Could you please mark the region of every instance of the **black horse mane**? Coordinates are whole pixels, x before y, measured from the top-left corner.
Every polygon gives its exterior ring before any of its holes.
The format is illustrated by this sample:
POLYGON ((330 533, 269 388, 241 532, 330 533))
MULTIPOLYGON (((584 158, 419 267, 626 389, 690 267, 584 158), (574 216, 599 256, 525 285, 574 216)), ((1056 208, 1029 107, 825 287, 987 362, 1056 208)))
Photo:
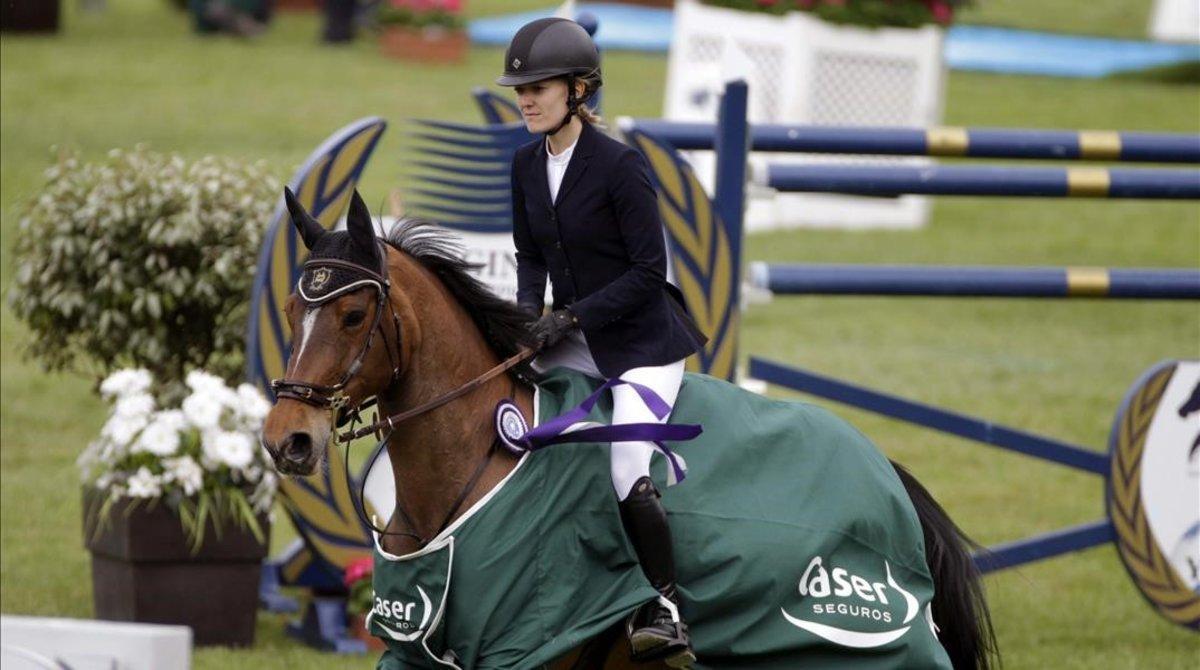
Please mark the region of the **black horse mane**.
POLYGON ((467 262, 463 257, 462 243, 445 229, 426 219, 406 216, 397 222, 384 239, 389 245, 410 255, 436 275, 467 311, 493 351, 503 360, 515 354, 523 347, 532 348, 534 344, 528 330, 532 318, 514 303, 498 297, 469 271, 482 266, 467 262))

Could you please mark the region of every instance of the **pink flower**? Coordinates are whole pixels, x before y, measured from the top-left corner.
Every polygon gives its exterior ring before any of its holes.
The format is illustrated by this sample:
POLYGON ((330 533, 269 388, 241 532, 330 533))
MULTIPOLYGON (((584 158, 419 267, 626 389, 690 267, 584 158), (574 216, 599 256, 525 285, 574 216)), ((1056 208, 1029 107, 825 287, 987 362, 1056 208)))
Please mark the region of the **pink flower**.
POLYGON ((442 8, 447 12, 455 14, 461 13, 463 6, 462 0, 442 0, 442 8))
POLYGON ((349 588, 362 579, 371 577, 373 573, 373 557, 369 556, 365 556, 354 560, 345 567, 343 583, 349 588))
POLYGON ((943 25, 947 25, 953 20, 953 10, 951 6, 943 0, 933 0, 928 4, 933 17, 936 22, 943 25))

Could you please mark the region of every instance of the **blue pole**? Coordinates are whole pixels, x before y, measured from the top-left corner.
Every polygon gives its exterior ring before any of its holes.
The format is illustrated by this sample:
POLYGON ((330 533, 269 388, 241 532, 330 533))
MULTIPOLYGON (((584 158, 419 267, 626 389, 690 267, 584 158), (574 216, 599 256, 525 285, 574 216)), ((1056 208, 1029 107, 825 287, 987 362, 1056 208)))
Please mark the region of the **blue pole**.
POLYGON ((985 574, 1049 558, 1069 552, 1078 551, 1113 541, 1115 534, 1112 523, 1107 519, 1083 524, 1033 537, 988 548, 974 555, 974 561, 981 572, 985 574))
POLYGON ((792 165, 770 164, 759 182, 781 191, 826 192, 891 197, 906 194, 977 196, 1081 197, 1163 199, 1200 199, 1200 170, 1075 168, 971 167, 949 167, 792 165))
POLYGON ((1040 268, 845 265, 781 264, 752 263, 749 274, 753 285, 782 294, 972 297, 1155 299, 1200 300, 1200 271, 1173 269, 1040 268))
MULTIPOLYGON (((597 17, 592 12, 586 11, 578 13, 575 20, 594 40, 599 28, 599 22, 597 17)), ((590 107, 597 115, 601 115, 602 93, 602 89, 596 92, 589 102, 590 107)), ((597 43, 597 52, 601 52, 597 43)))
POLYGON ((800 369, 790 367, 751 356, 748 376, 790 389, 807 393, 924 427, 1017 452, 1105 477, 1111 470, 1109 457, 1073 444, 996 424, 987 421, 887 394, 800 369))
MULTIPOLYGON (((1200 163, 1200 135, 1106 131, 1063 131, 1030 129, 900 128, 836 127, 770 124, 755 124, 751 130, 751 150, 777 152, 933 156, 1051 160, 1083 160, 1172 163, 1200 163)), ((717 130, 713 123, 668 121, 660 119, 635 119, 638 127, 661 138, 679 150, 712 150, 717 130)))
MULTIPOLYGON (((749 135, 747 114, 748 102, 748 85, 743 79, 727 82, 718 113, 718 131, 714 146, 716 157, 714 207, 728 240, 733 282, 723 307, 725 312, 731 315, 731 322, 736 326, 740 300, 742 264, 743 223, 749 135)), ((723 337, 732 340, 729 345, 732 349, 730 360, 736 361, 738 331, 735 327, 723 337)), ((729 366, 730 382, 736 374, 736 366, 729 366)))

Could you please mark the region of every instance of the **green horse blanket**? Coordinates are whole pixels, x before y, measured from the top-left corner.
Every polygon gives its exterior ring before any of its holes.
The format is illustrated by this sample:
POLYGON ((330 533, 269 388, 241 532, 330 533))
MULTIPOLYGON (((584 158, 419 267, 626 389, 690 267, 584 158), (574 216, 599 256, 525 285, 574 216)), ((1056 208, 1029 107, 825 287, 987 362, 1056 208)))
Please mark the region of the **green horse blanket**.
MULTIPOLYGON (((703 435, 671 446, 688 462, 688 479, 663 493, 673 533, 683 615, 690 626, 699 668, 950 668, 949 660, 936 638, 929 604, 933 591, 917 515, 890 464, 865 437, 843 421, 817 406, 760 397, 708 376, 687 373, 670 421, 703 424, 703 435)), ((558 445, 525 455, 507 478, 420 552, 395 557, 375 547, 374 608, 368 618, 369 630, 388 644, 377 668, 539 668, 619 622, 639 604, 655 597, 625 536, 610 480, 607 444, 558 445)), ((561 368, 543 379, 537 391, 535 425, 577 406, 600 382, 561 368)), ((611 399, 604 399, 590 417, 604 423, 611 415, 611 399)), ((664 490, 665 459, 656 458, 652 475, 664 490)))

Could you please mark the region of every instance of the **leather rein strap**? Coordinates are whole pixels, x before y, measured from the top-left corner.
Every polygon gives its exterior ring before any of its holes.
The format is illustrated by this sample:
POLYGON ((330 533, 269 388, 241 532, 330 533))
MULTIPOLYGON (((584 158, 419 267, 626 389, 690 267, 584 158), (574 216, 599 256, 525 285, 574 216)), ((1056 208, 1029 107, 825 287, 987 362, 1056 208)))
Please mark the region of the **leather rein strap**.
POLYGON ((336 438, 341 442, 348 442, 386 428, 390 431, 398 424, 450 402, 475 390, 487 382, 533 356, 537 352, 529 349, 523 350, 467 383, 456 389, 411 409, 398 413, 356 430, 343 433, 336 438))

